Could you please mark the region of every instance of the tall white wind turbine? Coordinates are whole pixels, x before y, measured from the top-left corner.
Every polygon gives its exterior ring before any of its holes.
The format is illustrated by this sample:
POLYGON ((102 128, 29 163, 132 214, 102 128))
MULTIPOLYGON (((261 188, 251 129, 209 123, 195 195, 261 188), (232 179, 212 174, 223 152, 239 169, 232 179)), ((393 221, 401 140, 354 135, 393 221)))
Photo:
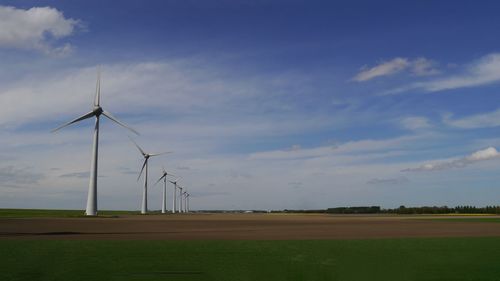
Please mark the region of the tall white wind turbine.
POLYGON ((162 211, 161 211, 163 214, 166 213, 166 209, 167 203, 166 204, 167 197, 166 192, 167 180, 167 176, 176 176, 170 173, 168 173, 163 167, 162 171, 162 175, 157 181, 155 184, 155 185, 161 181, 163 178, 164 184, 163 188, 162 205, 162 211))
POLYGON ((183 211, 183 198, 182 200, 183 192, 183 187, 179 185, 177 185, 177 187, 179 190, 179 213, 182 213, 183 211))
POLYGON ((186 213, 187 213, 187 194, 188 194, 185 190, 183 193, 183 198, 182 198, 184 201, 184 205, 183 212, 186 213))
POLYGON ((147 195, 148 173, 148 162, 150 157, 157 156, 168 153, 172 153, 170 152, 165 152, 153 154, 144 152, 144 150, 135 142, 131 139, 131 140, 135 145, 143 156, 144 160, 142 167, 138 176, 137 180, 139 180, 141 176, 144 169, 145 169, 144 183, 143 194, 141 209, 141 214, 146 214, 148 210, 147 205, 147 195))
POLYGON ((92 111, 89 112, 67 123, 66 123, 55 129, 52 132, 56 131, 74 123, 93 117, 95 117, 95 122, 93 139, 92 154, 89 185, 87 202, 85 214, 88 216, 97 216, 97 188, 98 166, 98 153, 99 131, 99 126, 100 116, 103 115, 109 119, 138 135, 140 134, 130 127, 119 121, 108 112, 104 110, 100 105, 100 68, 98 71, 96 86, 96 91, 92 111))
POLYGON ((188 192, 186 195, 186 209, 188 213, 190 212, 189 203, 189 199, 190 195, 188 192))
MULTIPOLYGON (((180 193, 180 197, 179 199, 181 203, 180 212, 184 213, 185 211, 185 197, 186 191, 181 191, 180 193)), ((183 189, 185 188, 183 187, 182 187, 183 189)))
POLYGON ((172 195, 173 200, 172 209, 172 213, 176 213, 176 209, 177 201, 176 197, 177 189, 177 184, 180 179, 181 179, 180 177, 172 181, 168 180, 174 185, 173 192, 173 197, 172 195))

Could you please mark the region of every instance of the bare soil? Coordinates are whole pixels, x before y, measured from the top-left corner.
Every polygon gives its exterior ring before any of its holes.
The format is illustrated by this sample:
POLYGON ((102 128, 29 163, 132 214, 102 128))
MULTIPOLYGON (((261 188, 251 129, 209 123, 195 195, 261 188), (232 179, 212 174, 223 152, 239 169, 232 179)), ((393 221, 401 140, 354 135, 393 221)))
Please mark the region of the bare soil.
POLYGON ((427 237, 465 237, 500 236, 500 223, 488 222, 437 220, 440 216, 394 216, 324 215, 280 214, 180 214, 172 215, 123 216, 111 218, 0 218, 0 239, 91 239, 138 240, 282 240, 317 239, 355 239, 378 238, 427 237))

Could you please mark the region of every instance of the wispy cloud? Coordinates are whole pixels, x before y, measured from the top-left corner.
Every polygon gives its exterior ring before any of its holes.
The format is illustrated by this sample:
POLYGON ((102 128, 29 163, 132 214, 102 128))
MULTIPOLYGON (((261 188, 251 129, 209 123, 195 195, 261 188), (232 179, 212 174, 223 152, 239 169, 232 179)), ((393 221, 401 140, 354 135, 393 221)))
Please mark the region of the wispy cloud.
POLYGON ((311 148, 289 149, 258 152, 250 154, 249 159, 254 160, 290 159, 299 159, 323 157, 331 155, 348 154, 355 154, 362 157, 381 157, 380 153, 386 152, 397 153, 396 148, 403 148, 413 142, 423 138, 432 137, 432 134, 421 134, 419 135, 410 135, 397 137, 388 139, 376 140, 367 139, 363 140, 351 141, 336 145, 319 146, 311 148))
POLYGON ((229 192, 208 192, 198 191, 196 192, 190 192, 190 196, 198 198, 203 197, 209 197, 226 196, 231 195, 231 193, 229 192))
POLYGON ((69 173, 60 175, 59 177, 64 178, 88 178, 90 174, 90 172, 76 172, 72 173, 69 173))
POLYGON ((353 79, 354 81, 361 82, 367 81, 378 77, 387 76, 396 74, 405 70, 409 70, 413 74, 419 76, 423 76, 432 75, 440 73, 435 67, 435 63, 431 60, 421 57, 413 60, 406 58, 397 57, 389 61, 383 62, 371 68, 364 67, 353 79))
POLYGON ((288 185, 295 189, 298 189, 303 187, 303 182, 297 181, 293 181, 295 182, 288 182, 288 185))
POLYGON ((433 61, 422 57, 416 59, 411 62, 411 71, 414 75, 421 76, 426 76, 439 74, 441 73, 436 67, 436 62, 433 61))
POLYGON ((175 168, 178 170, 190 170, 190 167, 186 166, 179 166, 175 168))
POLYGON ((431 163, 427 163, 415 168, 408 168, 401 171, 403 172, 414 172, 433 171, 437 171, 449 169, 454 168, 461 168, 474 163, 487 160, 495 159, 500 157, 500 153, 493 147, 488 147, 488 148, 481 150, 475 152, 465 157, 458 159, 451 160, 442 162, 431 163))
POLYGON ((356 75, 352 80, 359 82, 367 81, 373 79, 377 77, 391 75, 399 72, 407 68, 409 64, 408 59, 404 58, 400 58, 398 57, 386 62, 383 62, 371 68, 367 69, 366 68, 356 75))
POLYGON ((27 10, 6 6, 0 6, 0 47, 23 49, 31 49, 41 51, 47 54, 61 55, 65 55, 71 52, 72 46, 68 43, 58 46, 54 46, 53 41, 71 35, 79 24, 79 21, 71 18, 65 18, 62 12, 54 8, 48 7, 34 7, 27 10))
POLYGON ((249 173, 243 172, 239 172, 234 170, 230 170, 229 173, 229 177, 237 179, 236 178, 250 179, 253 178, 253 175, 249 173))
MULTIPOLYGON (((274 134, 291 131, 304 132, 330 125, 334 122, 341 122, 323 115, 311 114, 306 117, 297 115, 292 111, 282 109, 283 102, 279 102, 280 95, 290 94, 290 92, 276 94, 276 86, 269 84, 265 77, 255 77, 251 79, 237 78, 227 79, 223 74, 223 70, 206 66, 202 70, 190 61, 172 61, 153 63, 128 63, 102 65, 102 104, 119 118, 123 112, 132 113, 140 120, 145 120, 143 116, 160 115, 164 114, 170 116, 183 113, 184 119, 176 120, 180 128, 171 127, 172 130, 188 131, 190 126, 196 125, 197 134, 204 133, 210 136, 237 132, 252 135, 257 133, 274 134), (268 115, 279 115, 270 124, 268 115), (190 124, 179 124, 187 120, 190 124), (240 104, 246 104, 243 109, 240 104), (269 96, 270 91, 275 94, 269 96), (212 122, 216 118, 218 122, 212 122)), ((91 104, 92 96, 89 92, 95 83, 96 67, 82 67, 84 68, 59 70, 57 73, 43 74, 0 85, 0 102, 3 106, 0 116, 0 126, 5 125, 13 127, 42 120, 53 120, 57 118, 61 122, 74 118, 75 112, 85 113, 86 106, 91 104)))
POLYGON ((465 67, 461 74, 449 75, 445 77, 422 82, 417 82, 390 90, 383 93, 384 95, 391 94, 395 94, 405 92, 412 90, 421 90, 425 92, 436 92, 455 89, 486 85, 499 82, 500 80, 500 53, 492 53, 481 58, 473 62, 465 67))
POLYGON ((411 116, 413 117, 408 117, 404 118, 399 122, 401 122, 401 126, 406 129, 413 130, 427 129, 431 127, 432 127, 430 123, 428 118, 424 117, 416 116, 411 116))
POLYGON ((393 185, 404 184, 409 182, 409 179, 403 176, 399 177, 393 178, 375 178, 368 181, 367 184, 376 185, 393 185))
POLYGON ((17 167, 13 165, 9 165, 0 168, 0 186, 4 186, 15 187, 30 185, 36 184, 44 177, 43 174, 37 173, 38 172, 33 172, 33 168, 27 167, 17 167))
POLYGON ((478 114, 465 117, 461 118, 453 119, 450 115, 444 116, 443 121, 446 124, 450 126, 465 129, 483 128, 494 127, 500 126, 500 109, 497 109, 496 111, 478 114))
POLYGON ((138 175, 139 171, 137 170, 130 169, 129 167, 124 167, 122 166, 117 169, 121 174, 126 175, 138 175))

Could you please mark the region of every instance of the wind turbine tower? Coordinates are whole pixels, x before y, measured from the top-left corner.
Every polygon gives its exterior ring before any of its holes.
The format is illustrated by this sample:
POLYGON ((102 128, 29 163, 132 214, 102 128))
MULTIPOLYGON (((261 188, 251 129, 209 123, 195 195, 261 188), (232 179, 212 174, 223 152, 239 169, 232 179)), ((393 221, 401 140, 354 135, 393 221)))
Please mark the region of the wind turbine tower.
POLYGON ((88 216, 96 216, 98 208, 97 205, 97 188, 98 166, 98 154, 99 132, 99 128, 100 116, 103 115, 109 119, 138 135, 139 133, 123 123, 119 121, 108 112, 103 109, 100 104, 100 68, 99 68, 97 77, 96 90, 92 111, 89 112, 67 123, 66 123, 55 129, 52 132, 56 131, 74 123, 93 117, 95 117, 95 122, 93 138, 92 154, 89 185, 87 202, 85 214, 88 216))

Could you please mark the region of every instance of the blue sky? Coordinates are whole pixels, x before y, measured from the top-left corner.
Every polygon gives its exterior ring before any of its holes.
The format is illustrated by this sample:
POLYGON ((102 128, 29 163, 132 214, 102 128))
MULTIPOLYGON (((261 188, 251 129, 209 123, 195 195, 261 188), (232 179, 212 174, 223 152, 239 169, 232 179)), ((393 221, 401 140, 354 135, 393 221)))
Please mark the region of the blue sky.
MULTIPOLYGON (((497 91, 500 80, 500 38, 494 35, 500 24, 496 14, 500 5, 495 2, 417 1, 408 4, 397 1, 136 1, 1 1, 0 6, 0 99, 3 108, 0 118, 0 207, 32 207, 81 208, 86 198, 91 140, 91 122, 85 122, 51 135, 50 129, 87 111, 92 101, 97 65, 102 65, 103 106, 142 134, 135 139, 147 149, 155 151, 172 150, 176 153, 152 161, 152 178, 162 165, 183 176, 186 185, 193 195, 193 207, 210 209, 229 208, 245 209, 318 208, 354 205, 380 205, 387 208, 403 205, 498 205, 500 176, 496 173, 500 163, 498 130, 500 125, 500 96, 497 91)), ((105 209, 138 209, 140 201, 140 185, 135 179, 141 159, 123 129, 105 121, 102 127, 100 166, 99 206, 105 209)), ((160 194, 154 187, 150 201, 160 194)))

